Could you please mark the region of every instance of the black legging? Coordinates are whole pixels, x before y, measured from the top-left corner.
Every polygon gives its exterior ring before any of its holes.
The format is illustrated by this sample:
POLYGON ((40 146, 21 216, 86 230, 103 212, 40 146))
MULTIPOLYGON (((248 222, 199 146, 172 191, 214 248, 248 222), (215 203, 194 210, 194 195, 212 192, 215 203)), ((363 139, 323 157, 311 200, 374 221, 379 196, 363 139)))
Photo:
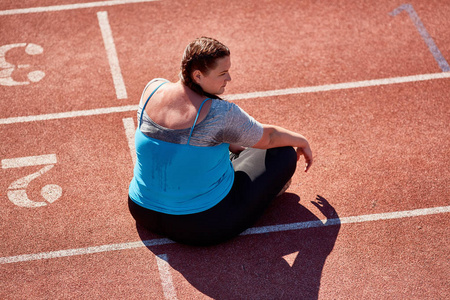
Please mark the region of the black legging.
POLYGON ((297 155, 293 147, 283 147, 264 150, 249 148, 240 153, 232 162, 235 172, 235 180, 229 193, 222 201, 213 207, 203 212, 185 215, 172 215, 158 212, 141 207, 128 198, 129 209, 138 224, 153 232, 167 237, 177 242, 193 245, 210 245, 217 244, 238 235, 245 230, 253 225, 256 220, 261 216, 267 207, 293 175, 296 169, 297 155))

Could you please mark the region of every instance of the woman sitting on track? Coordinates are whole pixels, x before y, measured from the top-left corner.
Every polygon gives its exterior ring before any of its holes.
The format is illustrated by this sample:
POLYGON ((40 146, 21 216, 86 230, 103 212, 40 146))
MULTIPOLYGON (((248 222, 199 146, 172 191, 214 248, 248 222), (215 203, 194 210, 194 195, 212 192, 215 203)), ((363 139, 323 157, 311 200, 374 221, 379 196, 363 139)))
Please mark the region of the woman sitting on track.
POLYGON ((129 209, 138 224, 153 232, 167 237, 177 242, 194 245, 213 245, 232 238, 251 226, 262 214, 271 201, 279 194, 295 172, 297 160, 303 155, 305 159, 307 172, 312 162, 312 153, 307 140, 301 135, 276 126, 259 123, 235 104, 222 100, 218 95, 223 93, 227 82, 231 80, 229 70, 231 65, 229 49, 217 40, 203 37, 195 40, 186 47, 181 65, 180 81, 173 83, 163 79, 155 79, 149 82, 143 92, 138 111, 138 126, 135 136, 137 159, 129 189, 129 209))

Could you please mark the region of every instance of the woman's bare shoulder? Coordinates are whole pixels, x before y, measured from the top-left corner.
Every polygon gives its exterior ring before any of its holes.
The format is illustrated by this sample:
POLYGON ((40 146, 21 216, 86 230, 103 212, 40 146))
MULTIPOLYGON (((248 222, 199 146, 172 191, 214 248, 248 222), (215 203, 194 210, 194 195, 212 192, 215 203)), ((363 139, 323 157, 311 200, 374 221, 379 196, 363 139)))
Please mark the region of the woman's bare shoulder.
POLYGON ((153 79, 147 84, 145 92, 152 91, 157 87, 163 83, 171 83, 170 81, 162 78, 157 78, 153 79))
POLYGON ((153 79, 149 82, 147 84, 144 90, 142 95, 144 99, 147 99, 152 92, 155 91, 156 88, 163 83, 171 83, 171 82, 165 79, 161 78, 157 78, 153 79))

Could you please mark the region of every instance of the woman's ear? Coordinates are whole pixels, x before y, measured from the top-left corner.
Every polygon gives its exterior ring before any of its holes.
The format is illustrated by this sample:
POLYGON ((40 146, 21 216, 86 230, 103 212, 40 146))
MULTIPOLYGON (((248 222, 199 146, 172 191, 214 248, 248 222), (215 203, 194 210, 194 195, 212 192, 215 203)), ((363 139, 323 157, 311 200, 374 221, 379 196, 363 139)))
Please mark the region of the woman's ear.
POLYGON ((202 74, 200 70, 194 70, 192 74, 192 77, 195 83, 200 84, 201 82, 202 74))

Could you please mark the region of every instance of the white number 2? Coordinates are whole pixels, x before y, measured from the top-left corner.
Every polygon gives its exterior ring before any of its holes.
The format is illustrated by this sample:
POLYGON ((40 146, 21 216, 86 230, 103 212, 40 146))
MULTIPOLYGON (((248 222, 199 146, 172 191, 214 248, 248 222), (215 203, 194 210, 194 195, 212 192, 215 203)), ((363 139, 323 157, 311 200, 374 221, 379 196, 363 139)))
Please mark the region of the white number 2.
MULTIPOLYGON (((1 161, 3 169, 27 167, 29 166, 46 165, 36 172, 18 179, 11 183, 8 188, 7 195, 11 202, 18 206, 31 208, 44 206, 48 204, 43 201, 33 201, 28 198, 26 191, 26 189, 31 181, 37 178, 52 169, 57 162, 55 154, 35 156, 8 159, 4 159, 1 161)), ((41 190, 41 194, 47 202, 52 203, 61 197, 62 193, 62 189, 59 185, 53 184, 47 184, 41 190)))

